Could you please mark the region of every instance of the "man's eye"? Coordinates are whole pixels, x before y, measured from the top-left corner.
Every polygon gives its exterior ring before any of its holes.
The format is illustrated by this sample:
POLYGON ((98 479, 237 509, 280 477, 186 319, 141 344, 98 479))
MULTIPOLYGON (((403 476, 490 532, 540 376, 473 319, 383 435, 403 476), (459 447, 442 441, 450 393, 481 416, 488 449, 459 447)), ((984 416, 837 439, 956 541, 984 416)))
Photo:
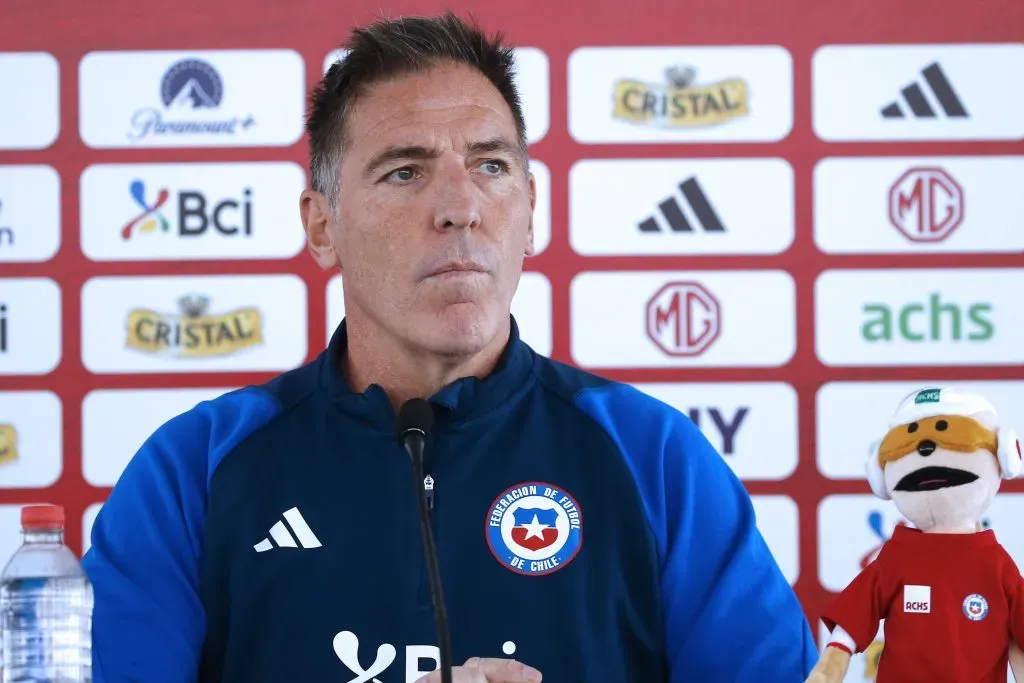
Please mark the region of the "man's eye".
POLYGON ((408 181, 414 179, 416 174, 414 169, 410 167, 403 167, 392 171, 389 175, 389 177, 402 181, 408 181))
POLYGON ((488 160, 483 163, 482 166, 487 173, 494 174, 499 174, 508 169, 507 166, 503 161, 497 160, 488 160))

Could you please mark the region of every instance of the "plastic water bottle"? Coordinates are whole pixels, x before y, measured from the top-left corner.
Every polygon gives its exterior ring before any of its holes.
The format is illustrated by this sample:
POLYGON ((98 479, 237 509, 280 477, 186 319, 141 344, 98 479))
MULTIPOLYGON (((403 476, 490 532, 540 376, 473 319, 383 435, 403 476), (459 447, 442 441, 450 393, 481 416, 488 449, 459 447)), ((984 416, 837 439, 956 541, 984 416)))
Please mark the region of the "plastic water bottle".
POLYGON ((23 506, 21 519, 24 541, 0 575, 0 624, 3 683, 92 683, 91 662, 93 591, 77 557, 64 543, 64 510, 59 505, 23 506))

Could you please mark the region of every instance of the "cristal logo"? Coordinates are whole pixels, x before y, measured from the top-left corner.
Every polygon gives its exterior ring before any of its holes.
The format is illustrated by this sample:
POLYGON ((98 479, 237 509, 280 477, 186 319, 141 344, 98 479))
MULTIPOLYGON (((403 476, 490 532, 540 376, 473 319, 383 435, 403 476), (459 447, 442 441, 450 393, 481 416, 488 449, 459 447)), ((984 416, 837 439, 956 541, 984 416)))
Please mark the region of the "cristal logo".
MULTIPOLYGON (((387 643, 379 645, 373 662, 364 669, 360 662, 358 637, 352 631, 343 631, 336 634, 333 640, 333 648, 338 659, 356 676, 343 683, 382 683, 377 676, 386 671, 396 660, 397 650, 394 645, 387 643)), ((405 683, 415 683, 425 675, 440 668, 440 654, 437 646, 417 645, 405 646, 405 683), (424 660, 427 668, 421 669, 420 662, 424 660)), ((506 641, 502 647, 504 654, 510 656, 515 653, 516 647, 512 641, 506 641)))

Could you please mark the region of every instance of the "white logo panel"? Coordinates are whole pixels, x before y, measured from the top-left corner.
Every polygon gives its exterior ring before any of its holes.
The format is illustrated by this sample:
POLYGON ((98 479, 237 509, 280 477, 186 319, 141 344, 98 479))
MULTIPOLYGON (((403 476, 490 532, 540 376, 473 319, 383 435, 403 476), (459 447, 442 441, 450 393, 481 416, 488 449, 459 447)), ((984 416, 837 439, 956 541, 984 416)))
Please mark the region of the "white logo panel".
POLYGON ((986 397, 996 409, 1002 423, 1024 429, 1024 380, 961 381, 933 380, 897 382, 829 382, 820 388, 816 397, 816 443, 818 468, 827 477, 837 479, 865 479, 865 466, 870 453, 888 430, 888 423, 900 401, 914 391, 930 387, 954 386, 961 390, 978 393, 986 397))
POLYGON ((534 243, 534 256, 539 255, 545 251, 550 244, 551 236, 551 177, 549 168, 541 161, 530 159, 530 171, 534 174, 536 196, 533 217, 534 243))
POLYGON ((799 538, 798 509, 794 501, 787 496, 773 495, 755 495, 751 497, 757 521, 757 526, 782 573, 792 587, 799 577, 799 538))
MULTIPOLYGON (((545 52, 535 47, 517 47, 513 49, 516 68, 515 80, 520 97, 528 144, 536 143, 544 137, 549 129, 550 121, 550 84, 549 61, 545 52)), ((324 75, 333 64, 346 56, 348 50, 336 49, 326 54, 322 67, 324 75)))
POLYGON ((117 148, 287 146, 299 141, 303 132, 305 108, 305 67, 301 56, 293 50, 203 50, 197 51, 140 51, 92 52, 85 55, 79 66, 80 133, 84 142, 92 148, 117 148))
MULTIPOLYGON (((900 514, 893 501, 882 501, 869 493, 862 495, 835 495, 826 497, 818 507, 818 535, 820 576, 823 587, 830 591, 840 592, 875 558, 883 543, 889 539, 898 524, 914 526, 900 514)), ((1019 522, 1024 512, 1024 493, 999 493, 981 519, 983 528, 992 528, 1003 546, 1020 568, 1024 560, 1024 531, 1019 522)))
POLYGON ((91 547, 91 533, 97 517, 102 507, 103 503, 96 503, 88 507, 83 515, 82 524, 82 557, 86 554, 91 547))
POLYGON ((59 287, 53 280, 46 278, 16 278, 12 279, 0 279, 0 375, 46 375, 58 366, 62 353, 62 295, 59 287))
POLYGON ((82 404, 82 457, 84 478, 90 485, 101 488, 114 486, 126 466, 142 445, 155 431, 172 418, 188 411, 203 401, 210 400, 233 390, 232 388, 177 388, 165 389, 96 390, 87 394, 82 404))
POLYGON ((787 250, 794 238, 794 181, 792 168, 784 159, 735 159, 647 160, 581 160, 570 170, 570 240, 575 251, 583 255, 742 254, 774 254, 787 250))
POLYGON ((61 242, 61 189, 60 176, 52 167, 43 165, 0 166, 0 263, 9 262, 35 263, 48 261, 58 252, 61 242))
MULTIPOLYGON (((552 348, 552 296, 550 283, 543 274, 536 272, 523 272, 519 285, 511 303, 511 312, 519 325, 521 339, 533 348, 539 355, 550 356, 552 348)), ((326 341, 329 344, 331 338, 343 319, 345 314, 343 279, 341 275, 336 275, 330 279, 327 286, 326 299, 327 318, 326 341)))
POLYGON ((926 614, 931 612, 931 586, 904 584, 903 603, 903 611, 909 613, 917 613, 926 614))
POLYGON ((933 44, 929 45, 831 45, 818 48, 812 60, 813 124, 817 136, 825 141, 1019 140, 1024 138, 1024 92, 1016 85, 1024 68, 1024 44, 933 44))
POLYGON ((782 270, 754 271, 661 271, 609 273, 589 272, 578 275, 571 284, 572 355, 576 363, 591 368, 688 367, 777 367, 789 362, 795 351, 795 285, 790 275, 782 270))
POLYGON ((60 131, 60 111, 59 65, 52 54, 41 52, 0 53, 0 90, 4 95, 7 106, 0 107, 0 150, 35 150, 47 148, 54 143, 60 131))
POLYGON ((257 162, 253 163, 192 163, 89 166, 81 176, 81 235, 83 252, 93 261, 281 259, 294 257, 306 244, 298 210, 298 198, 306 185, 305 171, 296 164, 287 162, 257 162))
POLYGON ((990 252, 1024 252, 1024 230, 1020 229, 1020 217, 1024 215, 1024 193, 1019 192, 1019 180, 1024 177, 1024 156, 829 158, 818 163, 814 172, 814 218, 815 244, 825 253, 871 254, 875 253, 990 252))
POLYGON ((13 391, 0 393, 0 488, 42 488, 50 486, 58 480, 63 470, 63 416, 61 399, 50 391, 13 391))
POLYGON ((582 143, 776 142, 788 136, 793 124, 793 61, 787 49, 777 46, 678 47, 580 47, 572 52, 567 63, 569 130, 574 139, 582 143))
POLYGON ((542 140, 548 131, 550 123, 550 87, 549 62, 546 53, 535 47, 522 47, 514 49, 516 65, 516 75, 515 79, 520 96, 528 143, 532 144, 542 140))
POLYGON ((789 384, 764 382, 740 383, 681 383, 656 382, 632 384, 639 390, 671 406, 690 418, 741 480, 783 480, 795 470, 798 458, 797 394, 789 384))
POLYGON ((823 363, 834 366, 949 365, 984 365, 1017 364, 1024 362, 1024 318, 1019 294, 1024 291, 1024 269, 976 269, 830 270, 821 274, 815 284, 815 331, 818 357, 823 363))
POLYGON ((88 370, 97 374, 122 373, 158 373, 256 371, 286 371, 305 363, 307 352, 307 300, 305 283, 295 275, 247 276, 100 277, 89 280, 82 289, 83 361, 88 370))

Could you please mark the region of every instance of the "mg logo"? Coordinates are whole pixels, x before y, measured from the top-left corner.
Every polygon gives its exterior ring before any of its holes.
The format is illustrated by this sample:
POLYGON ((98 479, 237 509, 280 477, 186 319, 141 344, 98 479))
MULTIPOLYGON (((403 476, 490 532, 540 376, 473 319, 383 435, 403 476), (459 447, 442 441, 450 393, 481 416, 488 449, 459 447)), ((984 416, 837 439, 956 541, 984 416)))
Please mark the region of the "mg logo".
POLYGON ((963 191, 956 181, 941 168, 913 168, 904 173, 892 186, 889 193, 889 217, 892 224, 910 240, 916 242, 939 242, 949 236, 962 222, 964 206, 963 191))
POLYGON ((719 303, 703 285, 695 282, 675 282, 666 284, 651 297, 646 306, 646 331, 652 342, 670 357, 698 356, 719 337, 721 312, 719 303))

